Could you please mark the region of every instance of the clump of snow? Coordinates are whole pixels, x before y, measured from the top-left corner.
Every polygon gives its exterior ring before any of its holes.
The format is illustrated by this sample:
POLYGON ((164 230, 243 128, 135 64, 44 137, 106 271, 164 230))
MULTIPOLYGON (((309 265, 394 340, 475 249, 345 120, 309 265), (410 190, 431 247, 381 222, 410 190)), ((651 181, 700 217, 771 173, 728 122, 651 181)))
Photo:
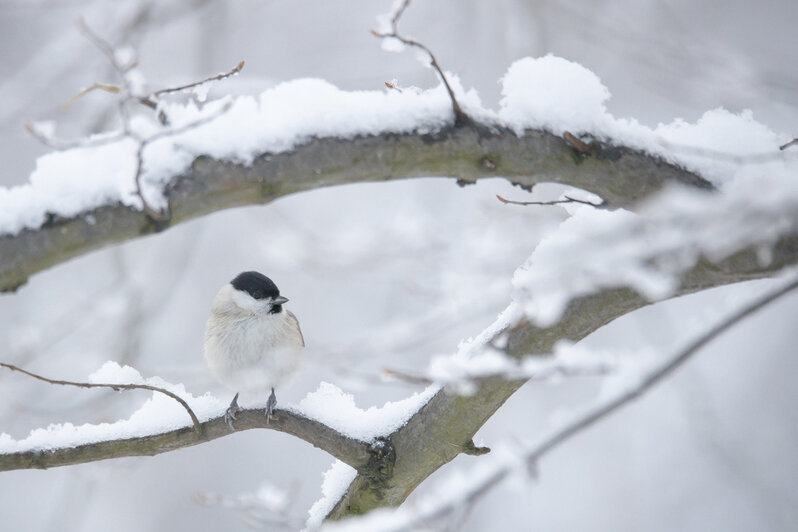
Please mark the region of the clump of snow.
POLYGON ((429 386, 425 390, 400 401, 386 403, 381 407, 371 407, 365 410, 356 406, 353 395, 344 392, 333 384, 322 382, 316 391, 309 394, 296 406, 296 411, 323 423, 350 437, 371 443, 376 437, 388 435, 405 424, 440 388, 436 386, 429 386))
POLYGON ((570 300, 605 288, 629 286, 649 300, 655 301, 670 296, 677 287, 682 273, 694 266, 702 256, 716 263, 744 248, 760 246, 760 260, 765 266, 770 259, 771 246, 782 236, 798 228, 798 182, 794 169, 784 164, 763 175, 751 174, 742 179, 728 183, 720 195, 673 187, 641 208, 638 215, 624 210, 610 211, 581 207, 551 235, 539 244, 528 260, 514 275, 514 298, 523 308, 524 313, 540 326, 549 326, 558 320, 570 300))
POLYGON ((459 343, 457 352, 454 356, 461 358, 468 358, 477 354, 482 353, 485 345, 499 334, 499 333, 518 321, 523 315, 523 307, 512 301, 497 317, 492 324, 487 327, 475 337, 464 340, 459 343))
MULTIPOLYGON (((136 137, 90 146, 91 138, 85 146, 40 157, 27 185, 0 189, 0 234, 14 234, 23 229, 40 227, 50 213, 67 218, 103 205, 119 203, 141 210, 143 204, 135 191, 136 160, 140 142, 145 141, 141 181, 146 202, 155 208, 164 206, 163 187, 187 169, 198 154, 249 165, 260 154, 285 152, 315 137, 347 138, 385 133, 434 132, 454 123, 449 95, 442 84, 430 90, 344 91, 320 79, 301 79, 280 84, 256 97, 223 98, 198 107, 195 103, 160 103, 158 111, 168 115, 171 126, 163 126, 153 117, 133 117, 129 126, 136 137)), ((605 109, 610 93, 595 74, 571 61, 549 55, 541 58, 525 58, 513 63, 502 80, 502 98, 498 112, 484 108, 475 90, 465 91, 455 75, 446 75, 462 109, 477 121, 508 126, 520 134, 531 128, 543 128, 560 135, 566 131, 589 135, 653 153, 685 166, 718 184, 744 177, 752 165, 741 165, 738 159, 713 156, 720 152, 738 157, 777 153, 777 147, 789 139, 756 122, 750 112, 734 114, 719 108, 708 112, 694 125, 680 120, 651 129, 632 119, 617 119, 605 109)), ((757 167, 763 173, 772 167, 790 161, 785 157, 757 167)), ((429 57, 419 50, 421 60, 428 65, 429 57)))
POLYGON ((107 361, 100 369, 89 375, 88 382, 95 384, 145 384, 145 380, 139 371, 127 365, 121 367, 117 362, 111 361, 107 361))
POLYGON ((500 105, 499 118, 521 135, 526 128, 546 129, 560 135, 567 130, 574 132, 593 131, 606 127, 609 117, 604 103, 610 98, 610 92, 601 82, 597 75, 577 63, 550 54, 540 58, 524 58, 513 63, 502 79, 502 98, 500 105))
POLYGON ((342 497, 351 483, 355 478, 357 474, 356 470, 350 466, 339 460, 335 460, 330 468, 323 475, 323 480, 321 488, 322 493, 322 497, 313 504, 308 512, 309 516, 306 522, 307 529, 317 529, 332 509, 337 501, 342 497))
POLYGON ((392 52, 396 53, 401 52, 405 49, 405 44, 397 38, 393 37, 383 37, 381 44, 381 49, 387 52, 392 52))
POLYGON ((134 197, 133 177, 136 149, 135 141, 124 140, 102 146, 87 148, 79 148, 47 154, 38 159, 29 184, 7 188, 0 188, 0 233, 15 233, 24 228, 37 228, 44 222, 47 212, 66 217, 76 215, 93 207, 120 201, 127 204, 136 204, 138 200, 134 197))
MULTIPOLYGON (((135 118, 130 127, 143 140, 158 136, 146 145, 141 180, 148 203, 154 206, 164 205, 160 191, 167 182, 184 171, 198 155, 205 154, 216 158, 250 164, 259 154, 284 152, 314 137, 330 136, 343 138, 387 132, 433 132, 453 122, 450 98, 442 85, 427 91, 344 91, 325 81, 317 79, 301 79, 280 84, 256 97, 244 96, 234 100, 224 99, 208 102, 201 109, 192 102, 164 104, 160 107, 170 118, 171 125, 166 128, 154 121, 135 118), (190 124, 221 115, 194 128, 190 124)), ((9 188, 0 188, 0 233, 16 233, 23 229, 40 227, 49 213, 66 217, 117 202, 136 208, 142 207, 140 198, 135 194, 135 164, 139 143, 131 137, 97 146, 86 146, 48 154, 40 158, 28 184, 9 188)), ((490 113, 484 110, 475 90, 465 91, 454 76, 450 81, 464 109, 477 117, 486 118, 490 113)))
POLYGON ((784 164, 795 163, 795 159, 775 157, 779 154, 777 147, 785 142, 786 136, 778 134, 754 119, 752 110, 745 110, 738 114, 718 108, 705 112, 694 125, 678 119, 668 124, 660 124, 652 131, 658 145, 651 149, 664 154, 673 153, 670 157, 716 184, 722 184, 745 178, 753 173, 768 173, 771 166, 779 167, 784 164), (746 164, 746 157, 756 157, 769 154, 773 155, 772 161, 754 161, 755 164, 746 164))
POLYGON ((696 172, 718 185, 738 177, 745 157, 765 154, 778 155, 778 146, 788 140, 788 136, 777 134, 762 124, 755 121, 750 110, 735 114, 721 108, 708 111, 693 125, 678 119, 668 124, 660 124, 652 129, 632 119, 616 118, 607 111, 606 103, 612 95, 595 74, 581 65, 550 54, 540 58, 523 58, 513 63, 502 79, 502 98, 498 115, 502 123, 513 129, 520 135, 527 129, 540 128, 561 136, 566 130, 577 135, 585 133, 593 137, 655 154, 696 172))
POLYGON ((616 351, 610 352, 589 348, 562 341, 556 344, 550 357, 548 353, 535 353, 525 357, 512 357, 488 345, 479 350, 465 354, 443 355, 433 357, 423 375, 437 384, 451 387, 463 396, 476 392, 476 379, 492 376, 500 376, 508 380, 521 379, 556 379, 564 375, 593 375, 607 373, 615 369, 622 355, 616 351))
POLYGON ((428 495, 394 509, 387 508, 372 510, 366 515, 354 517, 341 521, 326 522, 321 530, 329 532, 361 532, 384 531, 398 532, 412 530, 434 530, 446 528, 446 524, 451 524, 451 516, 440 510, 453 507, 462 508, 471 503, 488 482, 505 471, 517 470, 526 471, 523 455, 510 445, 495 445, 489 455, 482 457, 465 471, 457 469, 445 476, 436 480, 428 495))
MULTIPOLYGON (((185 409, 175 400, 159 392, 151 392, 150 397, 127 419, 110 423, 75 425, 71 423, 52 424, 46 428, 34 429, 25 439, 15 440, 8 434, 0 433, 0 453, 10 453, 67 448, 102 441, 138 437, 166 432, 193 425, 185 409)), ((118 384, 147 384, 163 388, 179 396, 187 402, 201 422, 217 416, 225 409, 225 404, 209 394, 194 396, 186 391, 184 385, 169 383, 158 377, 143 379, 138 371, 128 366, 121 367, 114 362, 107 362, 96 372, 91 375, 91 381, 118 384), (133 381, 126 381, 129 376, 133 381)), ((132 391, 127 393, 146 393, 132 391)))

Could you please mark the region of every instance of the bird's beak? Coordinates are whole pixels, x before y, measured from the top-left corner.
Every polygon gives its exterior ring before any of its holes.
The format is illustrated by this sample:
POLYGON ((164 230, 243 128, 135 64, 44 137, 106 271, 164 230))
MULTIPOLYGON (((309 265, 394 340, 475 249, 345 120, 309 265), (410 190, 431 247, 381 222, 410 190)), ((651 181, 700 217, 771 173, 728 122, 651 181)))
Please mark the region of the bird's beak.
POLYGON ((289 301, 289 299, 285 297, 281 296, 277 296, 272 300, 272 304, 275 305, 281 305, 289 301))

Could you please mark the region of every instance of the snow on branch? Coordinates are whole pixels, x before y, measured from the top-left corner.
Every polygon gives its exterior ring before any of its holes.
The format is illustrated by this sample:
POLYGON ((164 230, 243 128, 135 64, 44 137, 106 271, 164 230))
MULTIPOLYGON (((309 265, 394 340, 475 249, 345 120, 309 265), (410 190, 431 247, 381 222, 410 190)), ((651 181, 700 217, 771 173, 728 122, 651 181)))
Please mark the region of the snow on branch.
POLYGON ((531 444, 519 450, 513 450, 508 446, 494 452, 470 470, 468 475, 456 474, 443 488, 413 504, 394 510, 375 511, 367 516, 325 525, 322 530, 340 531, 369 530, 399 532, 446 525, 446 521, 459 511, 467 508, 509 476, 525 470, 534 476, 537 472, 537 462, 548 452, 644 394, 676 370, 710 342, 735 325, 764 307, 798 288, 798 281, 794 277, 779 288, 753 301, 705 332, 677 353, 648 364, 608 381, 595 401, 563 418, 531 444))
MULTIPOLYGON (((389 476, 379 479, 380 490, 373 490, 374 479, 359 474, 330 511, 328 517, 338 519, 350 514, 350 508, 358 508, 359 512, 401 504, 418 483, 460 454, 472 454, 474 436, 482 426, 527 380, 523 378, 511 381, 501 377, 476 378, 471 395, 461 395, 447 387, 442 388, 390 437, 397 458, 389 476)), ((461 346, 452 363, 456 368, 469 365, 468 359, 477 358, 488 349, 499 348, 511 355, 520 357, 532 353, 546 354, 555 349, 556 344, 564 339, 576 342, 615 319, 650 303, 628 288, 605 288, 571 300, 557 322, 547 327, 538 326, 524 315, 524 307, 515 301, 484 331, 461 346)), ((788 267, 798 264, 798 234, 793 233, 779 239, 773 247, 772 263, 763 263, 756 247, 742 250, 715 264, 702 260, 683 273, 681 282, 671 295, 673 297, 745 280, 771 277, 788 267)))
POLYGON ((171 88, 167 88, 148 93, 146 81, 138 66, 138 61, 135 51, 129 47, 117 48, 93 30, 82 18, 79 24, 81 31, 109 61, 120 81, 120 85, 96 82, 80 91, 65 104, 65 109, 94 90, 101 90, 118 95, 117 108, 122 125, 121 130, 93 135, 89 138, 69 141, 55 137, 55 127, 51 122, 26 124, 26 129, 38 140, 49 147, 60 150, 101 146, 115 141, 119 142, 126 141, 136 147, 132 172, 135 196, 145 214, 154 222, 161 222, 169 218, 169 213, 152 205, 163 204, 161 195, 145 194, 142 178, 145 169, 144 152, 151 143, 163 138, 177 135, 212 121, 229 109, 231 102, 225 99, 215 102, 197 116, 193 116, 189 120, 171 117, 161 97, 167 95, 191 91, 201 105, 205 103, 210 84, 237 75, 243 69, 244 61, 239 62, 233 69, 202 80, 171 88), (154 116, 131 115, 130 103, 139 103, 154 112, 154 116))
POLYGON ((650 301, 654 301, 669 297, 682 281, 683 274, 701 260, 718 263, 745 249, 754 248, 762 265, 767 265, 773 261, 773 247, 781 238, 795 234, 798 223, 798 182, 794 178, 798 165, 780 165, 764 169, 764 174, 751 174, 728 183, 717 194, 674 187, 641 206, 636 213, 620 210, 610 212, 582 207, 542 242, 514 277, 515 299, 523 306, 527 316, 544 326, 554 323, 562 314, 571 299, 607 288, 629 286, 650 301))
POLYGON ((789 150, 777 151, 787 138, 754 121, 750 113, 734 114, 721 110, 708 111, 695 125, 680 121, 650 129, 632 120, 615 118, 605 110, 609 92, 591 71, 559 57, 517 60, 502 79, 503 97, 498 112, 482 106, 475 92, 464 92, 453 77, 450 86, 473 121, 463 127, 453 128, 450 99, 444 85, 428 91, 342 91, 324 81, 306 79, 283 83, 257 96, 215 101, 198 107, 196 103, 160 102, 157 108, 169 117, 170 128, 132 117, 131 128, 150 140, 143 151, 141 143, 113 133, 87 139, 85 145, 42 156, 27 185, 0 189, 0 289, 9 290, 23 284, 29 275, 92 249, 164 229, 185 220, 231 206, 267 202, 287 194, 337 184, 427 176, 449 176, 464 184, 486 177, 504 177, 527 189, 540 182, 562 182, 598 195, 609 206, 630 207, 672 181, 705 189, 746 176, 751 166, 667 148, 676 144, 741 155, 776 153, 760 170, 776 165, 792 166, 797 159, 789 150), (156 219, 142 211, 141 195, 165 217, 156 219), (576 134, 590 142, 588 152, 575 148, 576 134))
POLYGON ((510 381, 517 380, 540 381, 551 380, 567 377, 604 375, 617 370, 620 359, 632 357, 615 352, 609 353, 588 349, 566 342, 560 342, 555 347, 550 356, 532 355, 524 357, 510 356, 503 351, 492 346, 486 346, 481 350, 473 353, 463 349, 454 355, 440 355, 432 358, 425 372, 414 374, 392 369, 383 370, 387 377, 415 384, 446 386, 460 394, 467 395, 475 393, 480 380, 499 378, 510 381))
MULTIPOLYGON (((29 376, 35 379, 52 384, 78 387, 83 388, 107 388, 115 391, 126 390, 134 390, 138 389, 154 391, 165 395, 178 402, 187 412, 192 422, 194 428, 198 435, 202 432, 199 421, 195 413, 185 400, 180 397, 176 394, 164 388, 150 384, 143 383, 117 382, 119 383, 97 382, 78 382, 46 378, 42 376, 23 369, 11 364, 0 362, 0 366, 29 376)), ((137 371, 132 376, 137 380, 143 380, 137 371)), ((96 381, 97 379, 94 375, 92 380, 96 381)), ((127 367, 123 369, 133 369, 127 367)))
MULTIPOLYGON (((447 78, 432 52, 427 46, 420 42, 402 35, 398 30, 398 24, 402 16, 412 0, 395 0, 394 4, 390 13, 378 17, 379 28, 371 31, 373 35, 383 39, 383 48, 387 51, 401 51, 404 45, 414 47, 420 50, 425 54, 430 66, 435 70, 447 91, 455 118, 455 126, 466 125, 470 119, 467 114, 463 111, 447 78)), ((401 91, 394 83, 385 83, 388 88, 395 88, 401 91)))
MULTIPOLYGON (((66 423, 33 430, 25 439, 15 440, 8 434, 0 433, 0 471, 20 469, 43 469, 129 456, 151 456, 206 442, 240 431, 258 428, 277 430, 293 435, 308 442, 358 470, 375 463, 374 448, 378 434, 365 432, 351 421, 339 422, 338 429, 299 408, 279 408, 268 424, 263 408, 246 409, 237 414, 235 430, 231 431, 223 416, 226 405, 209 394, 197 397, 187 392, 182 384, 171 384, 159 378, 143 379, 135 369, 109 362, 90 377, 90 383, 75 383, 45 379, 50 382, 88 387, 109 387, 113 389, 146 389, 155 392, 130 418, 111 423, 75 425, 66 423), (187 421, 185 407, 195 414, 196 426, 187 421)), ((371 426, 395 428, 390 422, 402 424, 403 416, 409 416, 425 398, 421 396, 396 405, 382 417, 383 423, 371 426)), ((312 397, 321 393, 328 402, 340 396, 345 404, 346 397, 326 390, 309 396, 308 405, 312 403, 312 397)), ((356 418, 358 410, 351 408, 343 411, 356 418)), ((306 409, 312 413, 312 405, 306 409)))

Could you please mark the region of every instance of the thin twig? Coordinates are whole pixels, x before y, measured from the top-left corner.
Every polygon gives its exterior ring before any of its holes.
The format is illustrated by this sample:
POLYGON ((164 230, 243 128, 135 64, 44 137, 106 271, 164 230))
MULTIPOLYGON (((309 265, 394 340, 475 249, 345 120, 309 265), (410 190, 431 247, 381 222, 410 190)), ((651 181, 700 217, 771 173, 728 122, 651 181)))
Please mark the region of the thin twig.
POLYGON ((798 144, 798 138, 796 138, 778 148, 782 151, 794 145, 798 144))
POLYGON ((38 380, 52 384, 78 387, 85 388, 109 388, 115 391, 139 389, 154 391, 164 394, 178 402, 186 411, 190 417, 195 430, 197 434, 201 434, 202 430, 199 420, 191 408, 186 401, 177 395, 165 389, 151 385, 141 384, 116 384, 94 383, 86 383, 52 379, 39 375, 23 369, 11 364, 0 362, 0 367, 4 367, 8 369, 22 373, 38 380))
POLYGON ((460 106, 450 85, 443 71, 431 50, 423 44, 415 40, 402 36, 398 31, 398 23, 405 10, 409 5, 411 0, 404 0, 404 2, 395 10, 391 19, 391 33, 386 33, 372 30, 373 35, 380 38, 394 38, 406 45, 418 48, 425 52, 429 56, 430 64, 439 75, 446 89, 452 103, 452 107, 455 118, 455 125, 460 126, 470 123, 470 119, 460 106))
MULTIPOLYGON (((693 156, 701 157, 714 160, 725 161, 741 165, 746 164, 763 164, 779 160, 791 159, 795 154, 782 154, 776 151, 739 155, 718 150, 675 143, 670 142, 664 139, 658 139, 660 145, 677 153, 693 156)), ((778 148, 782 151, 794 144, 798 144, 798 138, 784 145, 778 148)))
POLYGON ((495 196, 503 203, 507 204, 527 206, 529 205, 550 206, 564 204, 574 203, 588 205, 597 208, 606 208, 606 202, 598 203, 598 204, 583 200, 576 199, 566 195, 563 200, 543 201, 521 201, 509 200, 498 194, 495 196))
MULTIPOLYGON (((798 279, 760 298, 736 312, 717 325, 711 328, 684 349, 668 359, 627 389, 606 400, 599 402, 550 432, 524 451, 521 457, 526 463, 530 471, 534 471, 538 460, 547 453, 580 432, 644 394, 672 373, 703 347, 733 326, 779 298, 798 288, 798 279)), ((493 473, 485 476, 478 483, 464 488, 463 496, 427 510, 411 509, 398 510, 411 513, 398 525, 390 530, 414 530, 418 525, 440 519, 450 514, 462 505, 470 505, 511 474, 518 463, 501 463, 493 473)))
POLYGON ((79 99, 91 92, 98 90, 114 94, 117 94, 123 89, 117 85, 108 84, 95 82, 88 87, 81 90, 61 107, 62 111, 66 110, 79 99))
MULTIPOLYGON (((227 78, 239 73, 245 65, 243 60, 230 71, 179 87, 163 89, 147 96, 135 95, 128 76, 129 72, 138 65, 135 60, 124 64, 120 63, 120 54, 111 43, 97 34, 84 20, 80 18, 79 25, 81 31, 87 39, 107 57, 122 82, 121 87, 115 85, 96 83, 81 91, 68 102, 65 107, 91 91, 98 89, 121 94, 118 106, 123 130, 94 140, 66 141, 57 139, 32 123, 26 125, 27 130, 38 140, 48 146, 60 150, 72 148, 94 146, 125 138, 132 138, 137 144, 134 178, 135 192, 142 202, 142 209, 149 218, 159 223, 169 219, 168 205, 166 212, 161 212, 151 207, 143 195, 142 178, 144 162, 144 151, 149 143, 162 138, 179 134, 202 125, 215 119, 230 108, 229 102, 219 111, 188 124, 175 128, 163 130, 148 137, 143 138, 132 131, 130 124, 130 115, 126 105, 128 101, 136 101, 154 110, 158 109, 157 97, 161 95, 186 90, 210 82, 227 78)), ((164 125, 168 125, 168 119, 162 110, 157 118, 164 125)))
POLYGON ((61 151, 76 148, 94 147, 109 144, 125 138, 126 134, 122 131, 94 135, 87 139, 72 140, 62 139, 49 134, 44 131, 34 122, 25 123, 25 129, 37 140, 44 145, 55 150, 61 151))
POLYGON ((113 45, 93 30, 83 18, 78 19, 78 26, 81 32, 95 47, 103 53, 115 69, 122 75, 135 65, 135 62, 128 65, 120 65, 113 45))
MULTIPOLYGON (((475 372, 469 374, 467 368, 463 368, 463 374, 441 379, 428 373, 412 373, 390 368, 383 368, 381 371, 384 377, 413 385, 420 385, 427 386, 433 384, 443 385, 476 383, 488 379, 501 378, 508 381, 524 379, 532 382, 541 381, 555 377, 576 377, 605 375, 617 369, 616 364, 605 362, 594 363, 592 366, 580 367, 567 363, 558 363, 554 360, 551 364, 542 366, 538 368, 526 368, 521 364, 517 364, 513 367, 504 370, 475 372)), ((534 355, 535 359, 540 358, 534 355)))
POLYGON ((163 221, 168 220, 170 216, 168 203, 166 212, 161 212, 152 208, 148 203, 144 197, 141 181, 143 170, 143 157, 144 149, 151 143, 157 140, 167 137, 177 135, 201 126, 214 120, 228 111, 232 106, 232 102, 227 102, 221 109, 209 115, 179 127, 160 131, 144 139, 136 138, 139 144, 136 155, 136 168, 134 179, 136 193, 142 202, 142 207, 146 214, 152 219, 156 221, 163 221))
POLYGON ((593 145, 586 143, 573 134, 566 130, 563 135, 563 139, 575 150, 579 153, 583 155, 587 155, 591 154, 594 150, 593 145))
POLYGON ((231 77, 240 73, 246 63, 242 59, 234 68, 227 72, 221 73, 203 80, 176 87, 162 89, 153 93, 152 96, 157 97, 166 94, 184 91, 201 85, 210 82, 222 80, 231 77))

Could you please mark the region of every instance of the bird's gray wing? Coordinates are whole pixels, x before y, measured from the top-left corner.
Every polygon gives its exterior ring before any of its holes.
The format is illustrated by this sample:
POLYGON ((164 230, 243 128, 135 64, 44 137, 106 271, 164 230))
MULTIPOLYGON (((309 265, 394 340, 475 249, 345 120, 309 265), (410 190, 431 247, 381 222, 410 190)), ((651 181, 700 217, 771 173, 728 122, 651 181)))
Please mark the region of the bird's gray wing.
POLYGON ((287 311, 287 315, 289 320, 295 325, 297 331, 298 331, 301 343, 304 348, 305 343, 304 339, 298 320, 294 314, 290 311, 287 311))

